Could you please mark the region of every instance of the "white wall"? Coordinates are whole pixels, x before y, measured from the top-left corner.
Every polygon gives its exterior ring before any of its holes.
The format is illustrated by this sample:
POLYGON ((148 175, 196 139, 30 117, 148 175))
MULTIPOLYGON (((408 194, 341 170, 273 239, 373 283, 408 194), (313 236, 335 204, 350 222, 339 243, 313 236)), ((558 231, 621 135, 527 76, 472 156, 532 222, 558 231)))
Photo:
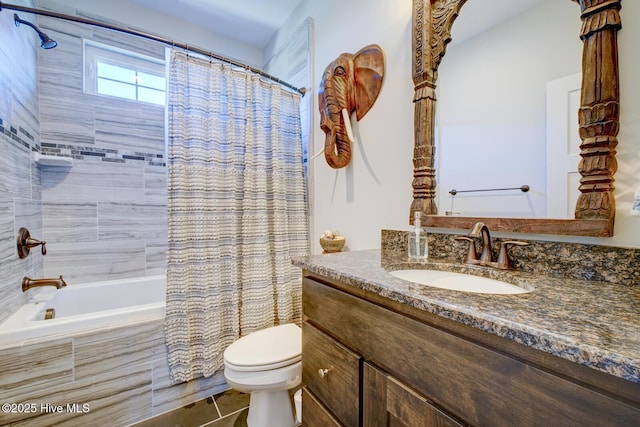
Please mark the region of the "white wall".
MULTIPOLYGON (((368 114, 355 126, 357 142, 351 164, 346 168, 337 171, 330 168, 321 157, 312 164, 312 247, 315 252, 321 252, 317 240, 324 229, 337 229, 347 237, 347 245, 351 250, 379 247, 381 229, 407 229, 411 196, 413 133, 413 114, 411 72, 411 0, 351 0, 347 2, 339 0, 304 0, 266 49, 266 58, 307 16, 314 20, 315 34, 314 93, 316 110, 314 120, 313 153, 324 145, 324 134, 319 128, 319 115, 317 111, 317 87, 324 68, 342 52, 355 52, 367 44, 376 43, 384 49, 386 61, 386 76, 380 96, 368 114)), ((617 210, 615 236, 611 238, 536 235, 518 235, 522 238, 590 243, 627 247, 640 247, 640 218, 629 214, 635 188, 640 185, 640 85, 635 77, 640 66, 640 58, 636 53, 640 32, 640 2, 624 1, 621 13, 623 28, 619 35, 621 105, 616 188, 617 210)))
MULTIPOLYGON (((89 2, 85 0, 39 0, 41 7, 51 8, 62 13, 73 14, 75 9, 85 12, 90 12, 92 16, 108 19, 119 24, 126 24, 140 30, 154 34, 161 35, 173 40, 195 46, 258 68, 263 67, 262 50, 213 32, 207 29, 167 15, 163 14, 127 0, 93 0, 89 2)), ((179 2, 175 2, 176 7, 180 7, 179 2)))
POLYGON ((413 131, 413 86, 411 82, 410 32, 411 24, 411 1, 331 0, 322 1, 304 0, 266 49, 265 57, 269 57, 305 17, 312 17, 314 24, 314 91, 306 96, 314 96, 314 132, 310 152, 315 153, 324 146, 324 134, 319 128, 319 116, 317 102, 317 87, 324 68, 342 52, 354 53, 366 45, 375 43, 381 46, 385 55, 386 71, 381 92, 375 104, 361 121, 353 123, 356 140, 350 165, 342 169, 334 170, 327 165, 322 155, 310 164, 311 175, 312 249, 315 253, 322 252, 317 240, 325 229, 337 230, 346 237, 349 249, 354 250, 380 247, 380 229, 402 229, 407 228, 411 196, 413 131))

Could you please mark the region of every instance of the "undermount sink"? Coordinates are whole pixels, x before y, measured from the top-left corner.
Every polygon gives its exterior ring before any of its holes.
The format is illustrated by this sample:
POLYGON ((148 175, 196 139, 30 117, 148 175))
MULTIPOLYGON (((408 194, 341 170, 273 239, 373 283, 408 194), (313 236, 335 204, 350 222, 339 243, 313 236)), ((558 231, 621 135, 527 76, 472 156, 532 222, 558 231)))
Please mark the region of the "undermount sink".
POLYGON ((443 289, 474 293, 493 294, 519 294, 531 292, 530 290, 501 281, 467 274, 433 270, 408 269, 388 272, 393 276, 408 281, 424 285, 443 289))

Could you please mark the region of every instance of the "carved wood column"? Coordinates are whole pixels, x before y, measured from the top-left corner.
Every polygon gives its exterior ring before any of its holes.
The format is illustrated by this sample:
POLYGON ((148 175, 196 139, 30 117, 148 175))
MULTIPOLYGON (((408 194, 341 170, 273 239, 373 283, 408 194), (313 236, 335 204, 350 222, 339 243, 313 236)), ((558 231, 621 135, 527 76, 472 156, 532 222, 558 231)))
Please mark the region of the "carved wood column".
POLYGON ((581 103, 579 111, 579 132, 581 140, 581 158, 578 168, 581 177, 579 189, 581 193, 576 206, 575 215, 576 219, 613 219, 615 214, 614 175, 617 169, 616 155, 617 137, 619 126, 619 90, 617 33, 621 26, 620 14, 621 0, 573 0, 579 3, 582 11, 581 18, 583 22, 580 36, 583 42, 583 65, 581 103))
POLYGON ((436 184, 434 161, 435 151, 435 121, 436 99, 435 92, 438 66, 445 52, 446 45, 451 39, 450 32, 452 24, 465 0, 413 0, 412 43, 412 76, 414 84, 414 153, 413 164, 414 168, 413 191, 413 200, 410 211, 410 223, 413 223, 414 211, 420 211, 426 215, 437 215, 437 207, 435 202, 436 184))
POLYGON ((430 59, 431 35, 431 2, 422 0, 413 0, 413 14, 412 49, 413 53, 412 74, 414 85, 414 153, 413 164, 414 168, 413 191, 413 201, 410 212, 410 223, 412 223, 415 211, 420 211, 424 214, 437 214, 437 208, 435 202, 435 188, 436 184, 434 162, 435 149, 434 130, 436 101, 435 90, 435 82, 436 78, 430 59))

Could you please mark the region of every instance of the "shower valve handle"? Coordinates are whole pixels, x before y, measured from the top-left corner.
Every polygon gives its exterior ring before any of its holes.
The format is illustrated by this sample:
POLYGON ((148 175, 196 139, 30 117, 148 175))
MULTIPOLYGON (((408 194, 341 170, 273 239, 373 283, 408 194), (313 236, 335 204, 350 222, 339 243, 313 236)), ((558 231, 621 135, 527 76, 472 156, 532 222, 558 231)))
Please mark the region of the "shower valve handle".
POLYGON ((25 227, 21 227, 19 231, 17 238, 17 248, 18 254, 21 259, 25 258, 28 256, 31 249, 38 246, 41 246, 41 251, 42 255, 46 255, 46 242, 31 238, 29 231, 25 227))
POLYGON ((26 242, 27 247, 32 248, 37 246, 41 246, 41 251, 42 255, 46 255, 46 241, 40 241, 36 239, 30 238, 28 238, 26 242))

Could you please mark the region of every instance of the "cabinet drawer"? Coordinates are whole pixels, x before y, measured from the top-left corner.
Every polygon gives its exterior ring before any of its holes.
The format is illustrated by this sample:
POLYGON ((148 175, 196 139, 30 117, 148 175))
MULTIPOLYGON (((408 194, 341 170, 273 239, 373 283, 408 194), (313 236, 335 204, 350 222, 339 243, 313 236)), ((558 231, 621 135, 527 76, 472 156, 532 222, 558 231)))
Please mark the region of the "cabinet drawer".
POLYGON ((306 387, 303 390, 303 407, 302 423, 304 427, 341 427, 341 426, 306 387))
POLYGON ((359 381, 360 357, 322 332, 306 322, 303 322, 302 346, 303 362, 303 382, 318 400, 343 424, 348 427, 359 425, 359 381))

